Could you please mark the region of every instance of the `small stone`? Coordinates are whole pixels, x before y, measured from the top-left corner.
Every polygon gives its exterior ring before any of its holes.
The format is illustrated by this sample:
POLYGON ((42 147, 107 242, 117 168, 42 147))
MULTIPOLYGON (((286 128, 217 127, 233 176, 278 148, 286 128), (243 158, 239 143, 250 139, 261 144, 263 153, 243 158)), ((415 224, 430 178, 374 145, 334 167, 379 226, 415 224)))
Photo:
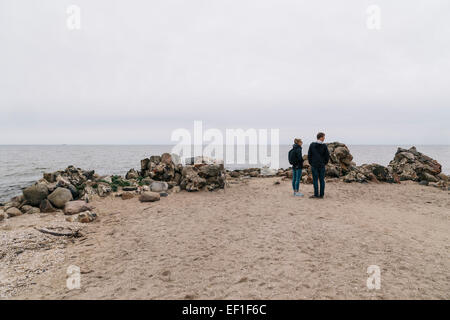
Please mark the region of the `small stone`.
POLYGON ((418 183, 423 186, 428 186, 429 185, 429 181, 425 180, 423 180, 418 183))
POLYGON ((239 178, 240 176, 240 172, 238 171, 232 171, 230 174, 231 177, 235 178, 239 178))
POLYGON ((97 214, 89 211, 84 211, 86 212, 79 213, 78 215, 72 216, 66 218, 66 221, 71 222, 75 222, 88 223, 93 221, 96 220, 97 216, 97 214))
POLYGON ((159 193, 148 191, 150 192, 145 192, 140 195, 139 200, 139 201, 144 202, 152 202, 160 200, 160 195, 159 193))
POLYGON ((137 187, 135 186, 125 186, 121 189, 124 191, 133 191, 137 190, 137 187))
POLYGON ((259 176, 259 172, 257 171, 252 171, 249 173, 250 177, 258 177, 259 176))
POLYGON ((56 212, 56 210, 48 199, 43 199, 45 200, 42 200, 39 207, 41 212, 44 213, 49 213, 56 212))
POLYGON ((97 217, 97 215, 96 214, 89 211, 85 211, 87 212, 83 212, 78 215, 78 221, 82 223, 88 223, 94 221, 97 217))
POLYGON ((128 200, 134 198, 134 194, 130 192, 123 192, 121 196, 122 200, 128 200))
POLYGON ((41 212, 39 208, 33 207, 31 209, 26 212, 26 214, 37 214, 41 212))
POLYGON ((19 209, 23 212, 21 213, 25 213, 34 207, 31 207, 33 206, 28 205, 24 205, 19 209))
POLYGON ((75 201, 70 201, 66 203, 63 210, 65 215, 72 215, 86 211, 94 209, 95 208, 91 205, 82 200, 77 200, 75 201))
POLYGON ((18 208, 12 207, 8 209, 7 208, 6 213, 10 218, 13 217, 19 216, 23 214, 18 208))
POLYGON ((161 197, 167 197, 168 195, 168 193, 166 192, 161 192, 159 193, 161 197))

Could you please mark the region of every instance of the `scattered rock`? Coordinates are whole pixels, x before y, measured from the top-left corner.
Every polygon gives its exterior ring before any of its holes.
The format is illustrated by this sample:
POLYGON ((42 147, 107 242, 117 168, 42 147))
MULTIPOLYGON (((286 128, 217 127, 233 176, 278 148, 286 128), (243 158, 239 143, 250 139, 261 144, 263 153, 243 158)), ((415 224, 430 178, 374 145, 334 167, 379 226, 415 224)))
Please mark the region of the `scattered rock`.
POLYGON ((48 199, 43 199, 45 200, 42 200, 39 207, 41 212, 44 213, 50 213, 58 211, 56 210, 48 199))
POLYGON ((70 201, 66 203, 65 204, 64 209, 63 211, 65 215, 72 215, 86 211, 88 211, 93 209, 95 208, 91 205, 82 200, 78 200, 74 201, 70 201))
POLYGON ((121 188, 123 189, 121 190, 126 191, 135 191, 137 190, 137 186, 125 186, 121 188))
POLYGON ((19 216, 23 214, 18 208, 13 207, 6 209, 6 213, 9 218, 19 216))
POLYGON ((130 192, 123 192, 121 196, 122 200, 128 200, 134 198, 134 194, 130 192))
POLYGON ((31 209, 30 209, 25 213, 28 214, 37 214, 41 212, 39 208, 35 207, 31 207, 31 209))
POLYGON ((230 171, 230 176, 234 178, 239 178, 241 174, 240 173, 239 171, 232 171, 231 173, 230 171))
POLYGON ((422 180, 418 183, 423 186, 428 186, 429 185, 429 181, 425 180, 422 180))
POLYGON ((48 197, 48 199, 52 204, 54 206, 61 209, 64 208, 65 204, 73 199, 72 193, 67 189, 60 187, 59 186, 56 190, 51 193, 48 197))
POLYGON ((257 171, 251 171, 249 174, 250 177, 258 177, 259 176, 259 172, 257 171))
POLYGON ((161 197, 167 197, 168 195, 168 193, 166 192, 161 192, 159 193, 161 197))
POLYGON ((33 206, 28 205, 24 205, 19 209, 23 212, 21 213, 25 213, 34 207, 31 207, 33 206))
POLYGON ((152 202, 160 200, 160 194, 155 192, 148 191, 141 194, 139 198, 139 201, 144 202, 152 202))
POLYGON ((87 223, 91 222, 97 219, 97 214, 90 211, 86 211, 73 216, 71 216, 66 218, 66 221, 70 222, 74 222, 87 223))

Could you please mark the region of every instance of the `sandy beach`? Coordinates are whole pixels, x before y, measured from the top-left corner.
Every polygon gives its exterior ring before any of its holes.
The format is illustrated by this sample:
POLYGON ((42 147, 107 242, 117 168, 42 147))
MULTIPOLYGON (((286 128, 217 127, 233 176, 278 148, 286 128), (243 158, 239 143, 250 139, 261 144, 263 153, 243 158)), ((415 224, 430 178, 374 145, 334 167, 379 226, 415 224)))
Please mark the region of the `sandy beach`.
POLYGON ((292 197, 290 180, 274 177, 245 179, 213 192, 174 192, 155 203, 140 203, 137 198, 126 200, 112 196, 93 199, 99 218, 90 224, 68 223, 61 212, 24 215, 3 221, 0 225, 0 298, 7 299, 450 299, 450 203, 449 192, 407 181, 400 184, 328 182, 324 200, 309 199, 313 185, 301 185, 306 198, 292 197), (50 228, 54 226, 80 229, 82 238, 58 237, 41 233, 34 228, 50 228), (81 268, 81 289, 70 290, 66 288, 67 268, 70 264, 81 268), (366 285, 367 269, 372 264, 381 268, 381 289, 369 290, 366 285))

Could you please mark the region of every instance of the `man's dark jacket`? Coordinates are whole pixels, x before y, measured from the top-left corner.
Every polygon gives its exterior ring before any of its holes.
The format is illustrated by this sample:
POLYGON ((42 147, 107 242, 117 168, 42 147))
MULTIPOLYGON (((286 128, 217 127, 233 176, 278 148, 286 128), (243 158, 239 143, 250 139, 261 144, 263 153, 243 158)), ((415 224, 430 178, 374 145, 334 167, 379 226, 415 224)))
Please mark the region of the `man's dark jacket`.
POLYGON ((295 144, 293 145, 294 155, 295 159, 297 159, 297 164, 292 167, 295 169, 302 169, 303 167, 303 166, 302 147, 297 144, 295 144))
POLYGON ((327 145, 326 144, 322 144, 315 142, 314 142, 310 144, 308 154, 308 159, 309 163, 312 167, 321 168, 325 166, 328 162, 330 157, 327 145))

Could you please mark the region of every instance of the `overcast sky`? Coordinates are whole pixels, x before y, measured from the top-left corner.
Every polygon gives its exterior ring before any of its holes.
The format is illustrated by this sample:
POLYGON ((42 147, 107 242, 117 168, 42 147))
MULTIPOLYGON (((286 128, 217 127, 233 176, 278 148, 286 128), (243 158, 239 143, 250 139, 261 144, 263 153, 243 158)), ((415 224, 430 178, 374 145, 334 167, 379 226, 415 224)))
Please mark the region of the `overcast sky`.
POLYGON ((294 136, 311 142, 318 130, 327 132, 327 139, 352 144, 450 144, 450 0, 348 0, 344 1, 328 0, 305 1, 297 0, 70 0, 0 0, 0 144, 149 144, 170 142, 171 132, 178 128, 193 129, 193 120, 202 120, 206 128, 280 128, 280 144, 290 143, 294 136), (368 30, 366 8, 375 3, 381 10, 381 30, 368 30), (81 9, 81 30, 70 30, 67 26, 67 7, 73 3, 81 9))

